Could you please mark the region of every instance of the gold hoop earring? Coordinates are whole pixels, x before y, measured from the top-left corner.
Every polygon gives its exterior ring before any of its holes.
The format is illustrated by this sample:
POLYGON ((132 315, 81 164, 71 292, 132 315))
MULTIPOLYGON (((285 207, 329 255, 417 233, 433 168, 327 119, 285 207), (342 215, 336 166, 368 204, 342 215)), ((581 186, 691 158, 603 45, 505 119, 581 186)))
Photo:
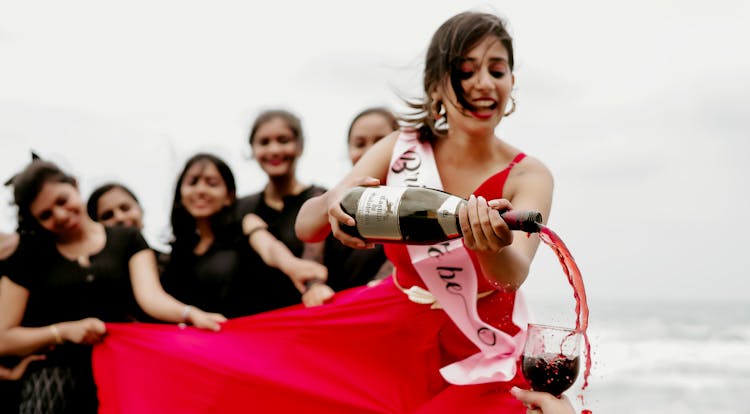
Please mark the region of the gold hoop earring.
POLYGON ((516 102, 515 98, 511 95, 510 97, 511 103, 512 104, 510 110, 504 113, 505 118, 515 112, 516 108, 516 102))
POLYGON ((443 116, 443 112, 442 114, 443 108, 441 100, 437 100, 432 102, 431 109, 432 115, 435 121, 436 121, 440 120, 443 116))

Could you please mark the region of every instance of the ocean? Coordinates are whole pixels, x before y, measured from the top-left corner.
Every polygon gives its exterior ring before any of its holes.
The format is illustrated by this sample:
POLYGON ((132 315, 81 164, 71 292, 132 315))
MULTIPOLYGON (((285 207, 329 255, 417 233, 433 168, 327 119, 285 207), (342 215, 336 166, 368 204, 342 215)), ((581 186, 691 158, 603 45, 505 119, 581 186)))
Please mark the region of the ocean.
MULTIPOLYGON (((578 409, 587 408, 598 414, 699 414, 719 412, 725 414, 750 414, 750 301, 631 301, 625 302, 590 303, 589 332, 593 365, 587 388, 582 395, 586 405, 580 404, 582 369, 578 381, 566 394, 578 409)), ((534 309, 534 315, 548 322, 549 316, 564 312, 574 314, 570 304, 563 310, 558 304, 541 309, 534 309)))

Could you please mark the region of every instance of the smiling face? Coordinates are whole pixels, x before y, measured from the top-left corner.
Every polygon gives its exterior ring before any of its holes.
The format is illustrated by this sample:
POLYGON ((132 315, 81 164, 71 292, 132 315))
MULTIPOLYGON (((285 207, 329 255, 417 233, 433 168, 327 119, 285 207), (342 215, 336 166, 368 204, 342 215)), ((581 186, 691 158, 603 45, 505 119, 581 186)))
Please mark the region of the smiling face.
POLYGON ((269 177, 292 176, 295 174, 296 162, 302 152, 302 148, 300 143, 293 131, 285 121, 279 117, 274 117, 259 125, 253 137, 251 146, 254 157, 262 169, 269 177))
POLYGON ((391 120, 379 113, 375 112, 360 117, 352 124, 349 138, 348 139, 348 152, 352 165, 356 163, 368 149, 378 141, 393 131, 391 120))
POLYGON ((67 237, 79 233, 82 229, 84 209, 79 191, 73 184, 49 181, 44 183, 37 195, 31 203, 29 207, 32 216, 36 219, 40 226, 58 237, 67 237))
POLYGON ((453 64, 450 75, 445 78, 435 92, 435 98, 445 103, 446 115, 451 128, 457 128, 472 133, 492 133, 503 117, 515 80, 510 68, 508 52, 498 37, 490 35, 480 40, 467 54, 453 64))
POLYGON ((231 204, 233 200, 228 190, 226 183, 219 172, 218 168, 210 161, 204 160, 195 163, 188 168, 180 184, 180 190, 181 202, 187 212, 195 219, 205 219, 209 218, 231 204))
POLYGON ((141 229, 143 226, 143 212, 139 204, 133 197, 120 187, 114 187, 101 195, 97 203, 97 207, 96 220, 107 226, 119 225, 141 229))

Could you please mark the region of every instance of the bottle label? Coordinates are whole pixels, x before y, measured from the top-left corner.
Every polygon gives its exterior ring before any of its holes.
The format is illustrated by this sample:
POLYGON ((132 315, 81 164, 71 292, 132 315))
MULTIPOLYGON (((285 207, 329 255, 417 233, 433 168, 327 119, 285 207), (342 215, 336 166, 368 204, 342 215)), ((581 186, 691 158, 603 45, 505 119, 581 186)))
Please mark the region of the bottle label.
POLYGON ((358 203, 357 210, 355 216, 358 231, 365 238, 388 240, 401 240, 402 236, 399 228, 398 209, 403 194, 408 187, 392 187, 382 186, 380 187, 368 188, 363 191, 358 203))
POLYGON ((449 238, 454 238, 460 236, 460 233, 457 224, 458 209, 460 204, 464 200, 458 197, 452 196, 447 198, 437 210, 437 215, 438 221, 445 234, 449 238))

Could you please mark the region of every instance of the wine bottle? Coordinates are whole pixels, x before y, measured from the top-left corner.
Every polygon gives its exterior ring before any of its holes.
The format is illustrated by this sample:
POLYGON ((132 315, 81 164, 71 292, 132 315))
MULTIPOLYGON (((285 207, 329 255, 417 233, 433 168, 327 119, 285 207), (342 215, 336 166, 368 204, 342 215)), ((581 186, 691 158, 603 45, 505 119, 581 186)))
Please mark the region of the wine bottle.
MULTIPOLYGON (((462 237, 458 213, 460 206, 468 202, 465 199, 440 190, 416 187, 370 186, 372 187, 359 186, 351 189, 345 194, 340 204, 344 212, 354 218, 356 222, 354 226, 341 225, 341 230, 350 235, 372 242, 418 244, 433 244, 452 239, 462 237)), ((499 214, 511 230, 519 230, 529 233, 538 232, 542 219, 541 213, 534 211, 519 211, 513 210, 499 214)))

